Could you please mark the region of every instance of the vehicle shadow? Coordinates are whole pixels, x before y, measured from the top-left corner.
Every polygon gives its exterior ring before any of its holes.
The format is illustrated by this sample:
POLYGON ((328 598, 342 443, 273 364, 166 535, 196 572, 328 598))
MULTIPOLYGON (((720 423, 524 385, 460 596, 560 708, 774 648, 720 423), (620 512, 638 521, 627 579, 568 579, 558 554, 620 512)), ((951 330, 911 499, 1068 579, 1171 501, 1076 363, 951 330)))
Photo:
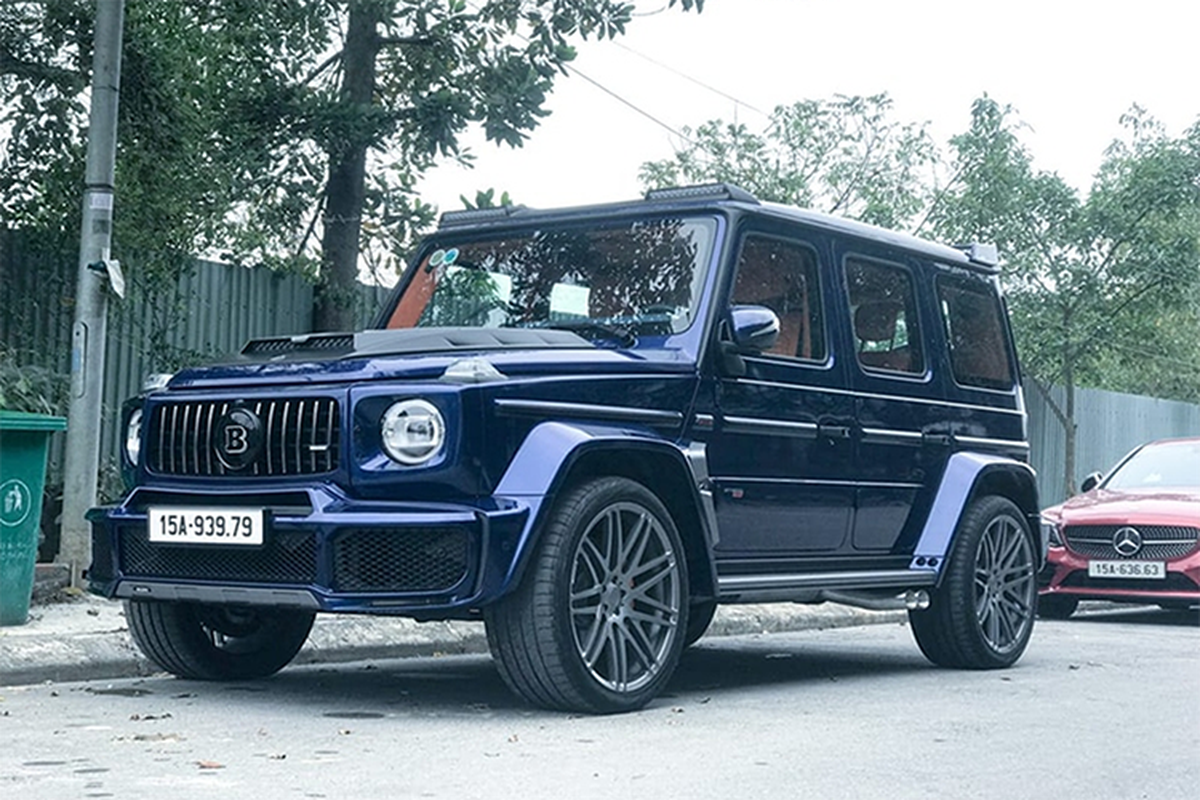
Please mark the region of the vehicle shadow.
MULTIPOLYGON (((506 686, 488 655, 452 655, 290 668, 267 680, 221 684, 180 680, 171 682, 172 694, 197 698, 238 695, 238 704, 262 703, 277 710, 281 704, 294 709, 312 708, 320 715, 336 719, 369 719, 417 713, 444 716, 475 716, 502 713, 545 714, 516 697, 506 686)), ((822 645, 774 636, 751 642, 734 637, 705 640, 686 651, 674 676, 654 706, 712 700, 714 696, 768 685, 789 684, 799 687, 880 675, 896 675, 934 669, 909 640, 904 649, 885 648, 878 651, 852 646, 822 645)))
MULTIPOLYGON (((1200 609, 1164 609, 1154 606, 1129 605, 1123 606, 1108 603, 1095 606, 1081 605, 1080 610, 1065 622, 1075 624, 1134 624, 1157 625, 1176 627, 1200 627, 1200 609)), ((1039 620, 1040 625, 1045 620, 1039 620)))

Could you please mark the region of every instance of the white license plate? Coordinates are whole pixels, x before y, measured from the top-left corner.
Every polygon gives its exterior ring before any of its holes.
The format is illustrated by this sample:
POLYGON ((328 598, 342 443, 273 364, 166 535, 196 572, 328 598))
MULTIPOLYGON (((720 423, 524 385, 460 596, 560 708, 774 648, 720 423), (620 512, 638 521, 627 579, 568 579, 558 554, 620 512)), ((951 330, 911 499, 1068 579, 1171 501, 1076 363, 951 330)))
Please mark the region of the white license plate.
POLYGON ((1089 578, 1099 578, 1166 579, 1165 562, 1155 561, 1111 561, 1090 561, 1088 567, 1089 578))
POLYGON ((157 543, 255 546, 264 544, 264 518, 262 509, 253 508, 172 507, 152 507, 148 509, 149 541, 157 543))

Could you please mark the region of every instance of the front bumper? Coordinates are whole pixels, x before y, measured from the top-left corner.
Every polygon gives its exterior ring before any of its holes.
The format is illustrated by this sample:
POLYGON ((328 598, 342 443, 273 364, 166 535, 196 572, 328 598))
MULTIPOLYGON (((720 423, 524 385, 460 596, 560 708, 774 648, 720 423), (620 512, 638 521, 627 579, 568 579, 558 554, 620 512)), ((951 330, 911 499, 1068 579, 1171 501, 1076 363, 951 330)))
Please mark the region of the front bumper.
POLYGON ((488 497, 473 503, 355 501, 333 487, 305 487, 242 493, 211 493, 136 489, 118 506, 91 509, 93 563, 88 572, 89 590, 105 597, 307 608, 316 611, 403 615, 429 619, 468 618, 477 615, 478 608, 504 594, 512 580, 514 559, 529 518, 529 508, 522 502, 488 497), (268 522, 263 546, 162 544, 148 541, 147 508, 171 506, 262 507, 268 522))
POLYGON ((1200 603, 1200 550, 1184 557, 1166 561, 1166 576, 1162 579, 1110 578, 1088 577, 1089 558, 1080 556, 1064 547, 1050 547, 1046 565, 1039 577, 1040 594, 1068 596, 1085 599, 1156 603, 1172 601, 1200 603))

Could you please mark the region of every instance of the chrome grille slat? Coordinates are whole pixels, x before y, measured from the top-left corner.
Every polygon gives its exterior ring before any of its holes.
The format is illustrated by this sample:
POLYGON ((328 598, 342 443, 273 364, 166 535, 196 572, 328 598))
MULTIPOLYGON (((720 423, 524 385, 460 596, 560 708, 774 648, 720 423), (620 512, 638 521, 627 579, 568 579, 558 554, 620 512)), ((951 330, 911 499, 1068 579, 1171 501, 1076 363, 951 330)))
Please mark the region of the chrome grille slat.
POLYGON ((226 401, 192 401, 165 403, 154 408, 150 442, 152 451, 147 454, 147 463, 151 471, 162 474, 231 477, 262 476, 281 477, 334 471, 339 463, 340 419, 337 400, 327 397, 268 399, 242 405, 258 416, 263 425, 262 449, 256 459, 241 470, 231 470, 220 461, 217 448, 222 445, 217 434, 221 418, 236 406, 226 401))
POLYGON ((268 444, 265 461, 266 475, 274 475, 272 467, 272 455, 275 448, 271 445, 274 441, 274 422, 276 409, 276 405, 272 403, 268 412, 267 417, 268 421, 265 436, 268 444))

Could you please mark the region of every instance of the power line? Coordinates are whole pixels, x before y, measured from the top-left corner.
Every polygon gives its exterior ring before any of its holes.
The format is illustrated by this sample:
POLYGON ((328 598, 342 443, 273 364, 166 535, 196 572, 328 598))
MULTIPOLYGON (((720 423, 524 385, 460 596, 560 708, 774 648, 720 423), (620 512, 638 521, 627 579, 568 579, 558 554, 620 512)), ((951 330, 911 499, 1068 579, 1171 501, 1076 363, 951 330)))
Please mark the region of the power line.
POLYGON ((770 114, 734 96, 712 86, 686 73, 636 50, 620 42, 613 40, 614 45, 706 90, 731 101, 738 105, 768 118, 770 114))
POLYGON ((683 140, 692 145, 696 144, 691 138, 619 94, 569 64, 565 64, 567 71, 576 75, 586 81, 645 118, 683 140))

